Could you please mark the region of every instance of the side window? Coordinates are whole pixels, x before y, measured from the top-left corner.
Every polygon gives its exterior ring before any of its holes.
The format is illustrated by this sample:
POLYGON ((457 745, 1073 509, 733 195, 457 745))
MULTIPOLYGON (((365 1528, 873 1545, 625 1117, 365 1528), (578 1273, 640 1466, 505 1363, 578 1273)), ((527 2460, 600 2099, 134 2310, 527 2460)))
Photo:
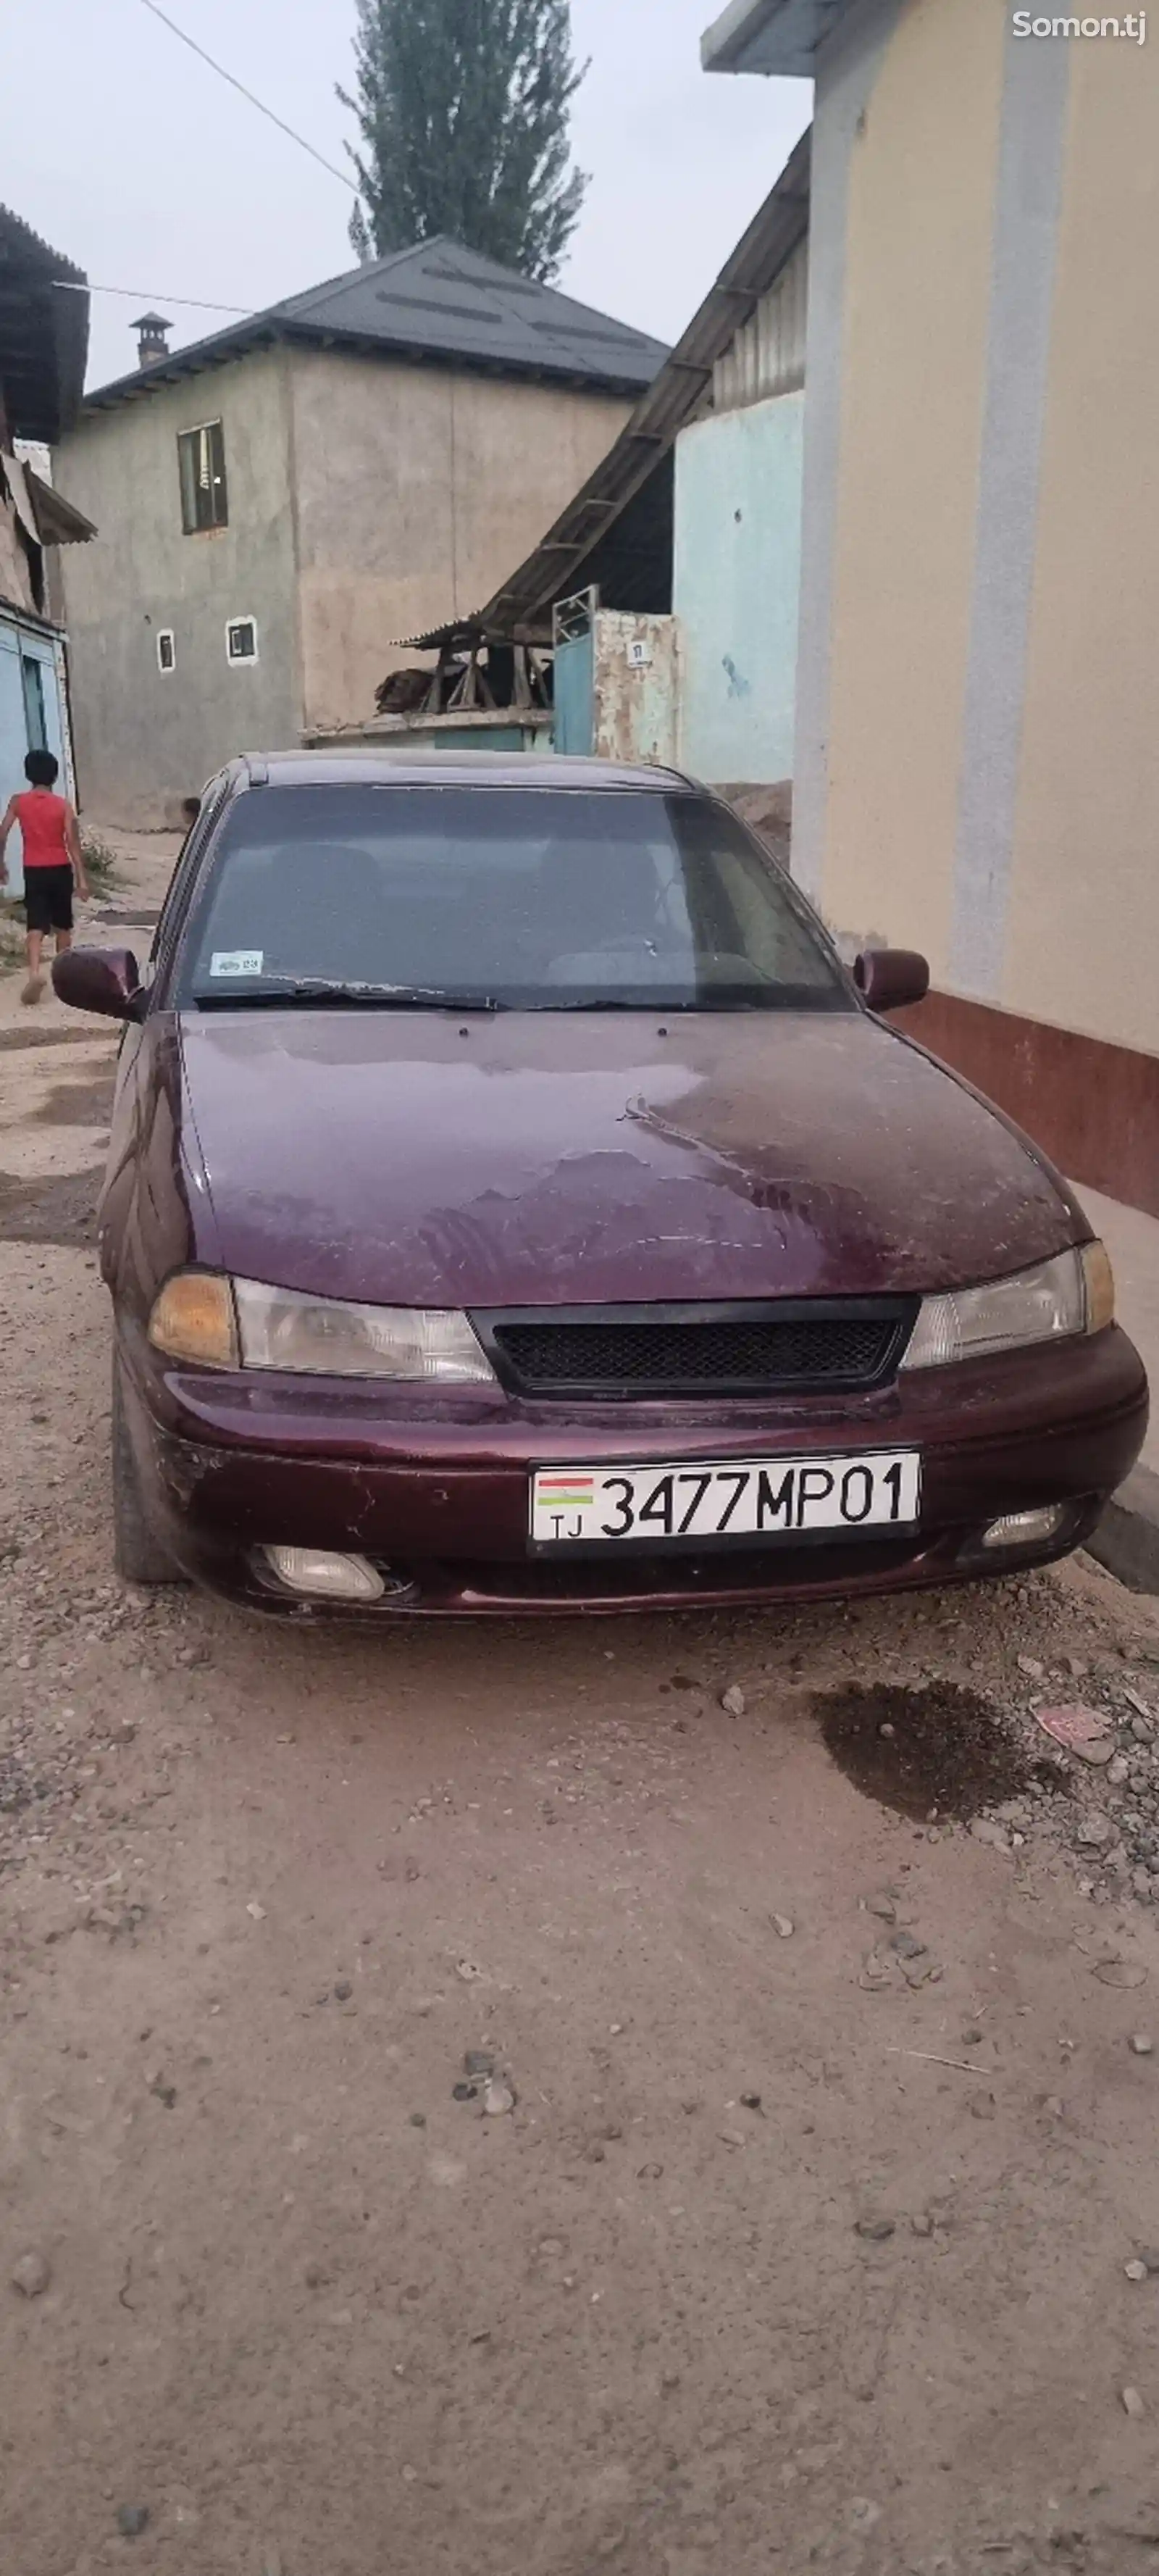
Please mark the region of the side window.
POLYGON ((177 440, 183 532, 194 533, 225 526, 228 522, 228 502, 222 422, 217 420, 179 434, 177 440))
POLYGON ((179 855, 162 908, 150 952, 154 983, 168 965, 182 927, 204 853, 228 799, 228 781, 211 782, 202 798, 197 815, 191 825, 179 855))

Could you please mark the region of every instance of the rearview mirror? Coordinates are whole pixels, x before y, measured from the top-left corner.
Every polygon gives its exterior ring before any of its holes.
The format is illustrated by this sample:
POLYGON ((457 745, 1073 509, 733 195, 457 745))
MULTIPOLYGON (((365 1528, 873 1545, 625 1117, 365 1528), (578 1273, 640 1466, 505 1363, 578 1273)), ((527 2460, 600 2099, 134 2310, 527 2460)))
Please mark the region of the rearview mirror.
POLYGON ((858 954, 853 967, 854 982, 869 1008, 875 1012, 886 1012, 919 1002, 927 996, 930 980, 928 961, 920 953, 899 949, 869 949, 858 954))
POLYGON ((145 1000, 135 955, 126 949, 107 948, 78 948, 55 957, 52 966, 52 984, 59 999, 71 1007, 121 1020, 132 1021, 142 1017, 145 1000))

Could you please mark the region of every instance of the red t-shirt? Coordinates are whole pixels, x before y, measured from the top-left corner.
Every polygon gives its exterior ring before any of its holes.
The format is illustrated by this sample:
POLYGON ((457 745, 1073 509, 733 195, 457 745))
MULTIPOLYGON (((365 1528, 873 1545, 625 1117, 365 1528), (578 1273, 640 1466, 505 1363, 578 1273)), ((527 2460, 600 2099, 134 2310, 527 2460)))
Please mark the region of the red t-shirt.
POLYGON ((65 829, 68 806, 66 800, 50 790, 34 789, 18 795, 15 804, 22 837, 23 868, 70 866, 70 856, 65 836, 65 829))

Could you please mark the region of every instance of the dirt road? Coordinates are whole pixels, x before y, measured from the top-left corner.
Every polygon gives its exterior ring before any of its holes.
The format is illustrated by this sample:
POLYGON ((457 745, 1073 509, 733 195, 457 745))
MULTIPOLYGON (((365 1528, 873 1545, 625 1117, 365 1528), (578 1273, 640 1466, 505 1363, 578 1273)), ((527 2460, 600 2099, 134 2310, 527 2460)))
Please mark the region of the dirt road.
MULTIPOLYGON (((524 2576, 981 2576, 984 2570, 1159 2568, 1159 2277, 1125 2274, 1159 2238, 1159 1952, 1150 1879, 1159 1864, 1159 1621, 1092 1570, 851 1614, 395 1632, 356 1639, 249 1625, 188 1593, 128 1594, 112 1578, 106 1501, 107 1325, 90 1232, 115 1040, 51 1004, 21 1013, 12 976, 0 988, 0 1318, 5 1364, 0 1832, 4 2045, 0 2159, 1 2564, 15 2576, 524 2576), (1043 1773, 1033 1700, 1089 1698, 1113 1716, 1123 1746, 1110 1772, 1043 1773)), ((127 869, 120 907, 147 909, 156 860, 127 869)))

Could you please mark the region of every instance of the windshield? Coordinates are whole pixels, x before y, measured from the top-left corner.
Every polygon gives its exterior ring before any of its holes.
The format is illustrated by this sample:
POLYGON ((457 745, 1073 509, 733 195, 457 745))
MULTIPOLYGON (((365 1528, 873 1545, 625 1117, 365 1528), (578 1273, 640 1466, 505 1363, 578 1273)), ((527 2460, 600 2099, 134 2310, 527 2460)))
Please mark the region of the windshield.
POLYGON ((356 783, 247 791, 231 807, 182 941, 177 1000, 200 1005, 320 1004, 471 1009, 647 1009, 856 1008, 809 913, 769 857, 728 810, 695 793, 447 785, 402 787, 356 783))

